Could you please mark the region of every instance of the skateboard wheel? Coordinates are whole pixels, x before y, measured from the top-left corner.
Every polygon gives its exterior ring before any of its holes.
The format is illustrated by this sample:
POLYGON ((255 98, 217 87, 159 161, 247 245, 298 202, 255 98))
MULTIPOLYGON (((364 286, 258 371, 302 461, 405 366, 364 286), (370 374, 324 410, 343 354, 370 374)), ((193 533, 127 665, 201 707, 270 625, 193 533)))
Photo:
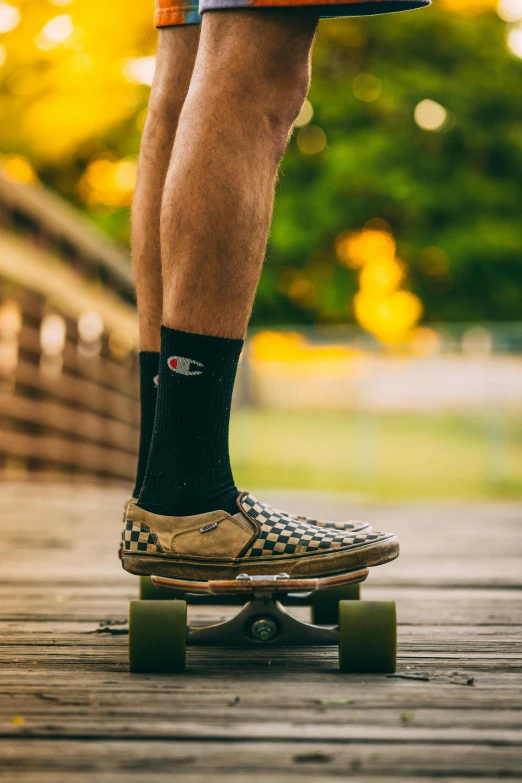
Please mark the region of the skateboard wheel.
POLYGON ((356 601, 360 599, 360 583, 333 588, 319 590, 313 593, 310 598, 312 623, 316 625, 336 625, 339 621, 339 603, 341 600, 352 601, 356 601))
POLYGON ((339 606, 339 667, 341 672, 354 673, 393 673, 396 669, 397 627, 395 602, 351 601, 340 601, 339 606))
POLYGON ((129 661, 130 671, 134 673, 176 673, 185 671, 186 647, 186 602, 180 600, 166 601, 148 600, 144 601, 134 600, 130 602, 129 623, 129 661))
POLYGON ((139 576, 139 598, 146 601, 151 600, 174 600, 181 596, 170 590, 156 588, 149 576, 139 576))

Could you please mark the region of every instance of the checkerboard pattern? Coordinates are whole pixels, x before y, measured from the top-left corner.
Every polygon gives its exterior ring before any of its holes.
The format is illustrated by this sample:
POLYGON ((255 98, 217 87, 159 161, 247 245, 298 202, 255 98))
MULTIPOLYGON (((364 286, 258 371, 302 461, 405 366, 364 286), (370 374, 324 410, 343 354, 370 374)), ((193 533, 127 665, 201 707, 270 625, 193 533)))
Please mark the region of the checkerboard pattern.
POLYGON ((140 552, 150 554, 155 554, 163 552, 162 548, 158 543, 158 539, 156 534, 151 532, 149 526, 143 523, 142 524, 126 518, 122 535, 123 550, 127 551, 140 552))
POLYGON ((322 528, 334 529, 354 533, 361 531, 368 531, 370 526, 367 522, 361 521, 339 522, 324 520, 320 520, 302 515, 295 514, 286 512, 279 509, 271 509, 274 511, 302 524, 311 525, 322 528))
POLYGON ((250 494, 245 494, 240 501, 243 512, 260 526, 262 532, 247 552, 245 557, 261 557, 285 554, 302 554, 323 553, 329 550, 351 547, 357 547, 364 544, 375 543, 384 538, 380 533, 353 533, 348 535, 344 532, 318 527, 292 519, 258 500, 250 494))

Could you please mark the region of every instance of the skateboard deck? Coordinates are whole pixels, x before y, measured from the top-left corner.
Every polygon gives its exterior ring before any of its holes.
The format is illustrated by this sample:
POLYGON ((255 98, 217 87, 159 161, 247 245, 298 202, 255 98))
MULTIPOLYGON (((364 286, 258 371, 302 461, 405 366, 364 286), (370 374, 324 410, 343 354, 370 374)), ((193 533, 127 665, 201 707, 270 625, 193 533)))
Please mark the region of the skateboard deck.
POLYGON ((249 595, 253 594, 274 595, 286 595, 290 593, 311 593, 321 589, 326 589, 349 584, 358 584, 367 578, 369 570, 365 568, 354 571, 322 577, 310 578, 293 578, 284 573, 273 575, 254 575, 240 574, 235 580, 220 580, 198 581, 185 580, 158 576, 152 576, 151 580, 154 586, 160 589, 165 589, 187 594, 208 595, 249 595))
MULTIPOLYGON (((175 598, 186 600, 189 605, 224 606, 233 606, 242 605, 252 591, 252 585, 255 584, 257 591, 265 589, 278 594, 280 600, 287 606, 312 606, 312 614, 319 612, 319 605, 326 607, 324 595, 316 592, 321 589, 336 590, 339 599, 354 600, 360 598, 360 584, 366 577, 362 575, 363 568, 348 574, 338 574, 320 579, 312 578, 291 579, 285 575, 286 579, 282 584, 279 574, 280 587, 274 586, 274 576, 262 577, 247 577, 244 585, 235 580, 215 580, 208 582, 200 582, 188 580, 178 580, 160 576, 140 577, 139 597, 144 600, 171 600, 175 598), (263 579, 267 582, 266 588, 261 587, 263 579)), ((330 622, 324 612, 321 617, 313 618, 324 623, 330 622)), ((336 610, 331 621, 336 622, 336 610)))
POLYGON ((396 616, 394 603, 353 600, 358 597, 349 591, 367 578, 369 571, 364 568, 353 571, 319 578, 292 578, 286 574, 251 576, 242 574, 233 580, 192 581, 158 576, 152 576, 151 581, 155 589, 174 596, 174 600, 137 600, 131 602, 129 624, 129 646, 130 668, 132 672, 154 672, 173 673, 185 670, 186 646, 250 647, 275 646, 339 646, 339 670, 346 672, 394 672, 396 656, 396 616), (179 599, 178 595, 193 596, 236 597, 243 608, 231 619, 201 627, 187 626, 187 601, 179 599), (290 614, 282 602, 290 596, 312 606, 312 623, 304 622, 290 614))

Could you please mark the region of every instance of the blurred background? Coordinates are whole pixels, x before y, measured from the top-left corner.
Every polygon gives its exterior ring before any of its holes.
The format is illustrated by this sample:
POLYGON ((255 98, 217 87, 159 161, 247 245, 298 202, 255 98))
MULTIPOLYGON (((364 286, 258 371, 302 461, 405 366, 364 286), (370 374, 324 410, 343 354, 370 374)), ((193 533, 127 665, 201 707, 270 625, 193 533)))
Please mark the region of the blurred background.
MULTIPOLYGON (((350 493, 358 499, 473 499, 522 497, 522 485, 522 0, 435 0, 431 9, 392 16, 321 22, 315 54, 313 85, 300 115, 283 164, 270 243, 236 391, 232 436, 233 459, 238 486, 313 489, 350 493)), ((0 5, 0 475, 5 479, 42 478, 130 483, 133 477, 137 436, 137 329, 129 251, 129 211, 136 175, 137 155, 155 63, 153 0, 10 0, 0 5)))

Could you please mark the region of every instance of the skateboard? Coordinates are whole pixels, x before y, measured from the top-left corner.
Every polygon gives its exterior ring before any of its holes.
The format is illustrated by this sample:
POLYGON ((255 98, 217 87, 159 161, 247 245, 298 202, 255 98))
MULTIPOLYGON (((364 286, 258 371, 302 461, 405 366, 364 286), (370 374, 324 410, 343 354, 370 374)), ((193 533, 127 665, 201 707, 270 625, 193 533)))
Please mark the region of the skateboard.
MULTIPOLYGON (((338 601, 343 600, 360 600, 360 582, 350 582, 329 588, 327 592, 322 591, 294 592, 279 595, 278 600, 286 606, 310 606, 311 622, 320 625, 332 625, 337 623, 338 615, 338 601)), ((179 599, 186 600, 188 605, 221 606, 241 606, 248 600, 248 595, 243 592, 225 593, 219 592, 213 593, 209 592, 193 593, 174 588, 166 589, 155 586, 150 576, 140 576, 139 581, 139 598, 143 600, 168 600, 179 599)))
POLYGON ((153 588, 172 600, 145 593, 141 599, 131 601, 129 617, 129 655, 130 671, 136 673, 179 673, 185 670, 187 646, 256 647, 337 646, 339 650, 339 668, 341 672, 362 673, 394 673, 396 663, 396 611, 394 602, 358 601, 353 590, 368 577, 368 569, 363 569, 319 578, 293 578, 285 574, 252 576, 241 574, 233 580, 192 581, 155 576, 150 578, 153 588), (231 601, 243 606, 232 619, 203 627, 187 626, 187 597, 213 600, 222 605, 231 601), (291 615, 285 607, 289 605, 311 605, 313 623, 304 622, 291 615))

